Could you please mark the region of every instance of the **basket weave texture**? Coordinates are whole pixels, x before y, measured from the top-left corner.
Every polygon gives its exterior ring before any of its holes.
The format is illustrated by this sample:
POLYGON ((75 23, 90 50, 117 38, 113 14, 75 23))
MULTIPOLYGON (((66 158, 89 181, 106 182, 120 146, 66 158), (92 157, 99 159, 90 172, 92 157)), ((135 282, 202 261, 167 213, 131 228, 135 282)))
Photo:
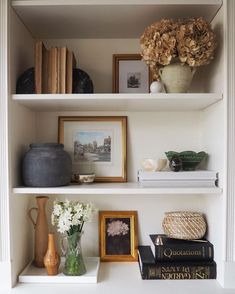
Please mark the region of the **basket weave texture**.
POLYGON ((206 232, 207 227, 206 222, 202 214, 197 212, 177 211, 179 212, 166 212, 163 221, 162 225, 164 232, 168 237, 172 238, 188 240, 200 239, 203 238, 206 232))

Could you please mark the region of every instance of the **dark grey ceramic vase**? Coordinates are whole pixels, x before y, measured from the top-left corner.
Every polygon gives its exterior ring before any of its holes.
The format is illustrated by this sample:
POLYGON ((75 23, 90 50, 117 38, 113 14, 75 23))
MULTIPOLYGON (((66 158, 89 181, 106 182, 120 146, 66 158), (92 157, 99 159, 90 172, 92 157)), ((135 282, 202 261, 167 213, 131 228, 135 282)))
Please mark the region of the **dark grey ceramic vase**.
POLYGON ((31 144, 30 149, 25 155, 23 161, 22 172, 24 185, 32 187, 51 187, 64 186, 69 184, 71 180, 72 170, 72 162, 71 158, 68 153, 64 149, 64 145, 55 143, 46 143, 44 144, 31 144))

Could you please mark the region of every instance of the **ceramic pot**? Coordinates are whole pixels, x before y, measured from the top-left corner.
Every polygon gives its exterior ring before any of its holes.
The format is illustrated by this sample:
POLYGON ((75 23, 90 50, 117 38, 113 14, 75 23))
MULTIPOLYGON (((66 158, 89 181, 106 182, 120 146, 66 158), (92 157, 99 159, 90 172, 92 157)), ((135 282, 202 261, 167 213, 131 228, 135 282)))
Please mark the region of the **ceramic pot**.
POLYGON ((64 149, 63 144, 51 143, 47 143, 45 144, 31 144, 30 149, 25 155, 23 162, 23 181, 26 186, 37 187, 51 187, 64 186, 69 184, 71 180, 72 170, 72 162, 71 158, 68 153, 64 149))
POLYGON ((195 69, 185 64, 175 63, 174 63, 159 69, 159 74, 161 78, 161 80, 167 93, 186 93, 188 90, 190 86, 193 76, 195 72, 195 69))
POLYGON ((50 197, 44 196, 40 196, 36 197, 36 199, 38 208, 32 207, 28 212, 29 217, 33 224, 35 231, 34 253, 34 263, 36 267, 44 267, 44 257, 47 250, 48 242, 48 224, 46 214, 46 204, 49 198, 50 197), (37 213, 36 223, 32 216, 32 211, 36 211, 37 213))
POLYGON ((171 161, 174 156, 175 158, 175 156, 180 158, 182 162, 182 169, 185 171, 193 171, 198 168, 198 167, 208 156, 208 154, 203 151, 198 152, 190 151, 177 152, 173 151, 172 151, 165 152, 165 153, 169 161, 171 161))
POLYGON ((50 233, 52 234, 48 234, 48 246, 46 254, 44 257, 44 265, 47 271, 47 274, 51 276, 59 274, 58 273, 58 271, 60 263, 60 258, 57 252, 56 251, 55 238, 54 234, 50 233))

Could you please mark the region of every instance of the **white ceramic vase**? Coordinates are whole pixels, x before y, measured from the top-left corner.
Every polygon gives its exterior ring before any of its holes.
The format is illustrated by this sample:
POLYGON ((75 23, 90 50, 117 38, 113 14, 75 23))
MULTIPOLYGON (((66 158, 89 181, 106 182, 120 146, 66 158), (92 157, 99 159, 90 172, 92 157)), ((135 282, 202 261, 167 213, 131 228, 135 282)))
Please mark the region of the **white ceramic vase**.
POLYGON ((195 68, 189 67, 188 65, 184 64, 176 63, 174 63, 159 69, 159 74, 161 78, 161 80, 167 93, 184 93, 188 92, 193 76, 195 72, 195 68))

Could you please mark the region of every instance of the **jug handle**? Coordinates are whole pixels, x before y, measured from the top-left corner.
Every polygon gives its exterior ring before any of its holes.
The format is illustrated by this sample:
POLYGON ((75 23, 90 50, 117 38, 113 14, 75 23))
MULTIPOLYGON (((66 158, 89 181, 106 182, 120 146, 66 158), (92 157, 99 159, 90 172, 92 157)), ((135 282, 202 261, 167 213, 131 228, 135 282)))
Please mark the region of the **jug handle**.
POLYGON ((29 208, 28 215, 35 229, 36 226, 36 223, 32 217, 31 211, 32 212, 34 210, 36 210, 38 213, 38 208, 34 208, 34 207, 30 209, 29 208))
POLYGON ((196 71, 196 68, 194 67, 192 67, 191 70, 191 71, 193 77, 196 71))

